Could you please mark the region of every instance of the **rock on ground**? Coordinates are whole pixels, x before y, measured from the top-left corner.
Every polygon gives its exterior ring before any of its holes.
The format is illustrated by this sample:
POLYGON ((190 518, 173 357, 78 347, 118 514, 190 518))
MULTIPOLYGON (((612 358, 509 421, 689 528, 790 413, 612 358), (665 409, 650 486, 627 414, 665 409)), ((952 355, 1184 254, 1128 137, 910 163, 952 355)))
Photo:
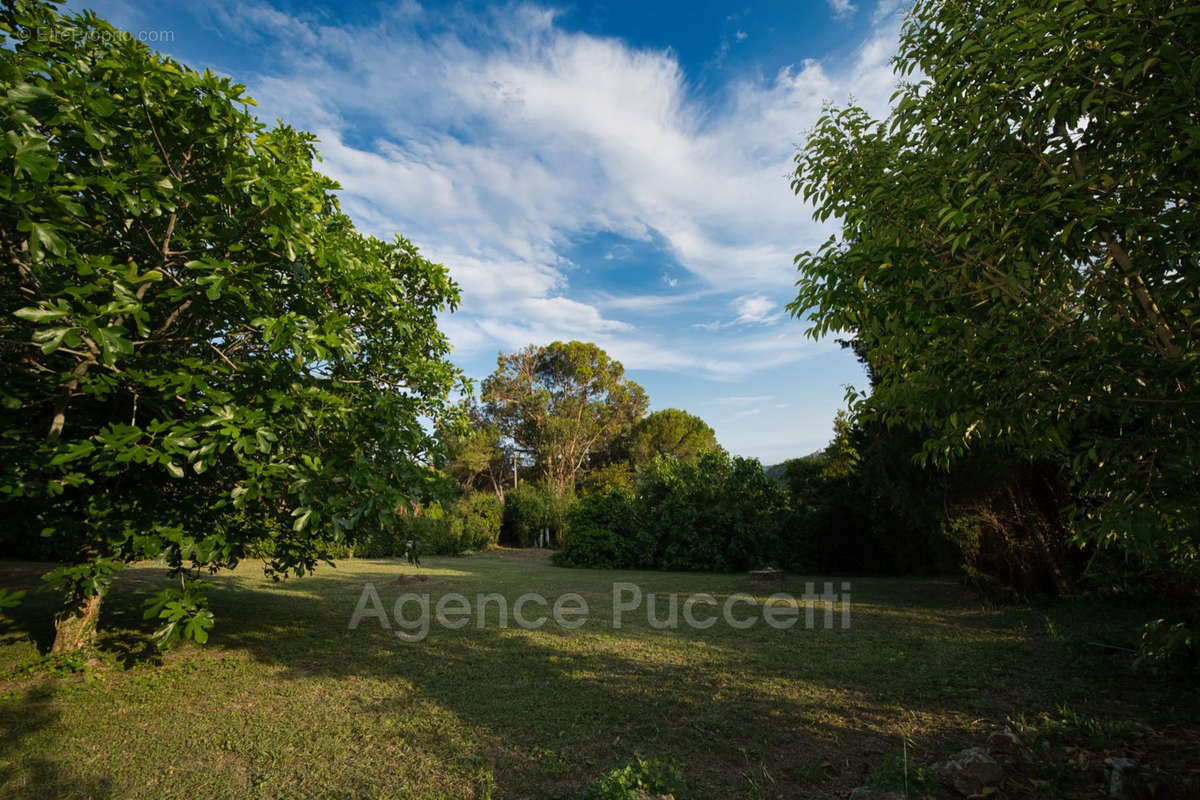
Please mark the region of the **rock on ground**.
POLYGON ((985 787, 996 785, 1003 776, 1003 768, 987 751, 979 747, 971 747, 963 750, 944 761, 934 765, 933 770, 943 782, 953 787, 956 791, 965 796, 979 795, 985 787))

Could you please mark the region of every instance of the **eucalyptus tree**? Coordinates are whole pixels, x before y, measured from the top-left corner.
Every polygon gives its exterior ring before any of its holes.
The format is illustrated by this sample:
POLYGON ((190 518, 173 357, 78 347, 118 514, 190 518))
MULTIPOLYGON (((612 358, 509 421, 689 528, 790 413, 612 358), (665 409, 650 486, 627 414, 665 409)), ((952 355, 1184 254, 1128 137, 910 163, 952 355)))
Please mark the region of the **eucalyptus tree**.
POLYGON ((481 396, 488 414, 519 450, 534 461, 536 468, 550 480, 559 496, 567 492, 592 459, 645 414, 648 403, 644 388, 625 377, 622 363, 612 359, 596 344, 573 341, 530 346, 513 353, 499 355, 497 370, 483 383, 481 396))

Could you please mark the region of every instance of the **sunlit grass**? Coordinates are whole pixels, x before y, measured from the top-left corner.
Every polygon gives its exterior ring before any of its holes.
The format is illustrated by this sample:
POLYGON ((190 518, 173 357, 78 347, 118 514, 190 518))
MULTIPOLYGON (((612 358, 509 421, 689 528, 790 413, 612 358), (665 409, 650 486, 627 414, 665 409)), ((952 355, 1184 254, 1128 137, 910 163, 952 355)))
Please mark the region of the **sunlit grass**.
MULTIPOLYGON (((523 552, 501 552, 460 559, 427 558, 421 570, 394 561, 346 561, 306 579, 273 584, 254 563, 214 578, 211 595, 218 623, 207 646, 182 646, 158 659, 140 617, 139 596, 164 581, 162 568, 147 564, 124 571, 106 601, 100 656, 81 670, 39 662, 54 598, 38 593, 6 618, 0 643, 0 797, 574 797, 589 780, 640 755, 677 760, 695 797, 822 797, 859 785, 908 739, 910 757, 926 761, 971 742, 1012 714, 1051 710, 1063 703, 1124 720, 1188 715, 1189 705, 1130 674, 1128 663, 1069 645, 1097 637, 1124 642, 1141 618, 1137 610, 1066 604, 1048 608, 984 608, 970 591, 950 581, 854 578, 851 629, 810 629, 773 630, 761 622, 743 632, 718 624, 704 631, 651 629, 643 613, 626 613, 621 631, 610 628, 613 581, 631 581, 648 593, 751 593, 761 602, 774 591, 803 593, 806 576, 767 586, 740 575, 566 570, 523 552), (402 592, 428 592, 433 603, 445 592, 504 595, 581 593, 592 607, 589 621, 577 631, 499 629, 494 608, 484 629, 432 630, 423 643, 404 642, 369 618, 354 632, 346 626, 366 580, 374 583, 387 609, 402 592)), ((0 565, 0 583, 33 587, 38 572, 27 565, 0 565)))

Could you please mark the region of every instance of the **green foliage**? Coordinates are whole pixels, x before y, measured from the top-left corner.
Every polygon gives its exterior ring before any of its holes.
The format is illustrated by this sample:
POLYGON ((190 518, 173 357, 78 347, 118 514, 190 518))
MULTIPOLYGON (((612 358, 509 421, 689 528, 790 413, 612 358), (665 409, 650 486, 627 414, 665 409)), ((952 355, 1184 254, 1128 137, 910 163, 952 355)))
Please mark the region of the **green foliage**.
POLYGON ((544 528, 548 530, 554 543, 559 541, 573 497, 569 495, 559 496, 551 486, 525 483, 505 493, 501 535, 503 540, 520 547, 531 546, 544 528))
POLYGON ((0 282, 0 512, 19 539, 46 536, 69 567, 55 576, 68 594, 101 592, 110 567, 138 558, 163 557, 173 571, 231 566, 268 537, 271 574, 305 574, 336 544, 391 530, 408 498, 423 496, 437 479, 413 459, 435 445, 418 420, 446 417, 446 396, 459 380, 435 315, 456 305, 459 296, 445 269, 424 259, 410 242, 362 237, 339 209, 333 181, 314 171, 315 139, 283 125, 268 130, 250 114, 242 86, 209 72, 198 73, 150 50, 93 15, 59 16, 46 4, 20 3, 2 18, 11 48, 0 49, 0 247, 9 266, 0 282), (238 515, 273 521, 266 526, 229 524, 238 515))
POLYGON ((1061 745, 1092 748, 1102 750, 1122 746, 1134 735, 1136 728, 1130 721, 1107 719, 1078 713, 1065 704, 1059 704, 1055 714, 1043 713, 1030 718, 1023 714, 1019 714, 1010 720, 1009 728, 1016 734, 1022 747, 1035 752, 1048 750, 1053 746, 1061 745))
POLYGON ((614 489, 632 493, 634 485, 635 472, 632 466, 627 462, 619 461, 593 467, 587 473, 580 487, 581 494, 604 493, 614 489))
POLYGON ((997 447, 977 448, 944 471, 916 462, 922 440, 918 433, 868 420, 852 425, 842 416, 835 420, 833 441, 823 454, 783 462, 779 471, 804 538, 813 542, 815 568, 827 572, 861 572, 881 574, 949 574, 961 571, 998 600, 1057 594, 1066 588, 1083 567, 1077 552, 1068 548, 1060 511, 1063 493, 1054 469, 1021 461, 997 447))
POLYGON ((124 565, 119 560, 112 558, 97 557, 88 561, 61 566, 44 575, 43 580, 48 587, 64 594, 68 602, 75 601, 87 596, 103 596, 111 582, 113 574, 124 565))
POLYGON ((417 513, 398 514, 395 524, 386 529, 375 532, 361 543, 355 553, 363 558, 399 558, 405 554, 409 541, 419 541, 421 554, 455 556, 466 552, 484 550, 498 543, 503 509, 499 500, 490 493, 470 493, 462 496, 447 511, 439 501, 422 506, 417 513))
POLYGON ((637 562, 637 555, 631 551, 634 545, 634 534, 637 527, 633 497, 620 489, 611 489, 606 492, 586 495, 573 505, 568 513, 561 547, 554 553, 554 563, 564 566, 613 569, 637 562))
POLYGON ((1170 0, 1118 0, 1098 6, 1065 0, 1041 4, 921 0, 914 5, 903 30, 896 67, 900 76, 918 76, 898 91, 890 120, 876 123, 861 108, 827 109, 796 159, 795 192, 814 204, 817 220, 839 219, 841 231, 816 251, 799 254, 800 289, 791 311, 808 317, 813 337, 836 331, 852 332, 876 379, 871 395, 850 392, 855 419, 908 429, 920 436, 919 460, 945 468, 982 449, 997 448, 1014 462, 1046 464, 1068 481, 1074 494, 1072 529, 1079 541, 1119 549, 1135 557, 1171 551, 1179 568, 1196 574, 1195 544, 1200 536, 1200 453, 1197 354, 1200 290, 1196 245, 1200 224, 1200 115, 1195 104, 1200 78, 1187 55, 1200 41, 1200 12, 1170 0))
POLYGON ((757 460, 731 457, 723 451, 707 451, 694 462, 659 456, 638 474, 635 493, 631 496, 616 490, 586 497, 571 513, 559 563, 573 566, 642 568, 676 570, 734 571, 771 565, 807 564, 810 551, 796 526, 785 495, 776 482, 766 476, 757 460))
POLYGON ((499 497, 511 479, 512 451, 505 444, 503 435, 498 426, 486 417, 485 412, 469 400, 461 403, 462 418, 447 420, 439 427, 438 438, 444 448, 446 459, 443 468, 455 481, 461 491, 493 491, 499 497))
POLYGON ((634 762, 608 772, 588 787, 583 794, 584 800, 640 800, 648 795, 677 794, 685 789, 681 769, 674 761, 648 760, 636 754, 634 762))
POLYGON ((14 608, 20 605, 26 594, 26 590, 19 590, 11 591, 6 589, 0 588, 0 610, 14 608))
POLYGON ((454 506, 449 517, 450 536, 456 540, 460 551, 481 551, 496 545, 499 540, 504 510, 504 504, 492 493, 476 492, 463 495, 454 506))
POLYGON ((162 590, 145 601, 146 609, 142 618, 149 620, 154 619, 161 621, 161 626, 153 633, 159 650, 165 650, 178 639, 190 639, 202 645, 208 638, 208 632, 216 622, 214 616, 207 606, 206 583, 192 580, 181 587, 174 587, 162 590))
POLYGON ((776 483, 766 476, 757 460, 738 458, 710 450, 693 463, 659 456, 639 474, 637 487, 638 527, 635 549, 638 566, 665 569, 732 571, 785 563, 792 564, 799 560, 788 539, 790 520, 785 496, 776 483))
POLYGON ((631 463, 639 467, 649 464, 656 455, 671 456, 684 460, 696 460, 701 453, 719 448, 714 430, 699 417, 678 409, 664 409, 650 414, 636 423, 630 433, 628 449, 631 463))
POLYGON ((356 555, 365 558, 399 558, 405 555, 408 541, 421 541, 421 553, 444 555, 457 555, 460 551, 458 537, 451 534, 450 520, 446 518, 439 505, 432 504, 423 508, 419 514, 409 513, 399 514, 394 525, 374 532, 359 544, 356 555))
POLYGON ((648 403, 643 387, 625 377, 624 367, 593 343, 571 341, 539 346, 532 345, 520 351, 499 356, 497 370, 483 383, 482 392, 486 415, 520 451, 536 459, 535 472, 549 479, 559 496, 574 488, 577 476, 585 470, 591 456, 604 450, 644 414, 648 403))
POLYGON ((1135 666, 1184 672, 1200 670, 1200 648, 1193 628, 1187 622, 1173 622, 1163 619, 1158 619, 1147 623, 1143 629, 1139 646, 1139 655, 1135 666))

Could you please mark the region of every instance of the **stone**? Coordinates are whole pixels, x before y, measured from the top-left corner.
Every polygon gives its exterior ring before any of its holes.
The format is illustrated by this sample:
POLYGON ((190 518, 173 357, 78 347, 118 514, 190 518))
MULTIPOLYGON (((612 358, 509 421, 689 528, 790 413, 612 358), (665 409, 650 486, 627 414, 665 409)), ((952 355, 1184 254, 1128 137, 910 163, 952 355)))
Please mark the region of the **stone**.
POLYGON ((1015 733, 1008 729, 1000 729, 992 732, 988 737, 986 747, 988 752, 993 756, 1012 757, 1019 753, 1019 740, 1015 733))
POLYGON ((959 793, 964 796, 979 795, 986 786, 996 786, 1003 776, 1003 768, 987 751, 979 747, 971 747, 963 750, 944 761, 934 765, 933 770, 943 782, 954 788, 959 793))
POLYGON ((1133 759, 1125 757, 1112 757, 1105 760, 1105 764, 1110 768, 1109 797, 1115 800, 1133 800, 1141 796, 1141 782, 1137 762, 1133 759))

